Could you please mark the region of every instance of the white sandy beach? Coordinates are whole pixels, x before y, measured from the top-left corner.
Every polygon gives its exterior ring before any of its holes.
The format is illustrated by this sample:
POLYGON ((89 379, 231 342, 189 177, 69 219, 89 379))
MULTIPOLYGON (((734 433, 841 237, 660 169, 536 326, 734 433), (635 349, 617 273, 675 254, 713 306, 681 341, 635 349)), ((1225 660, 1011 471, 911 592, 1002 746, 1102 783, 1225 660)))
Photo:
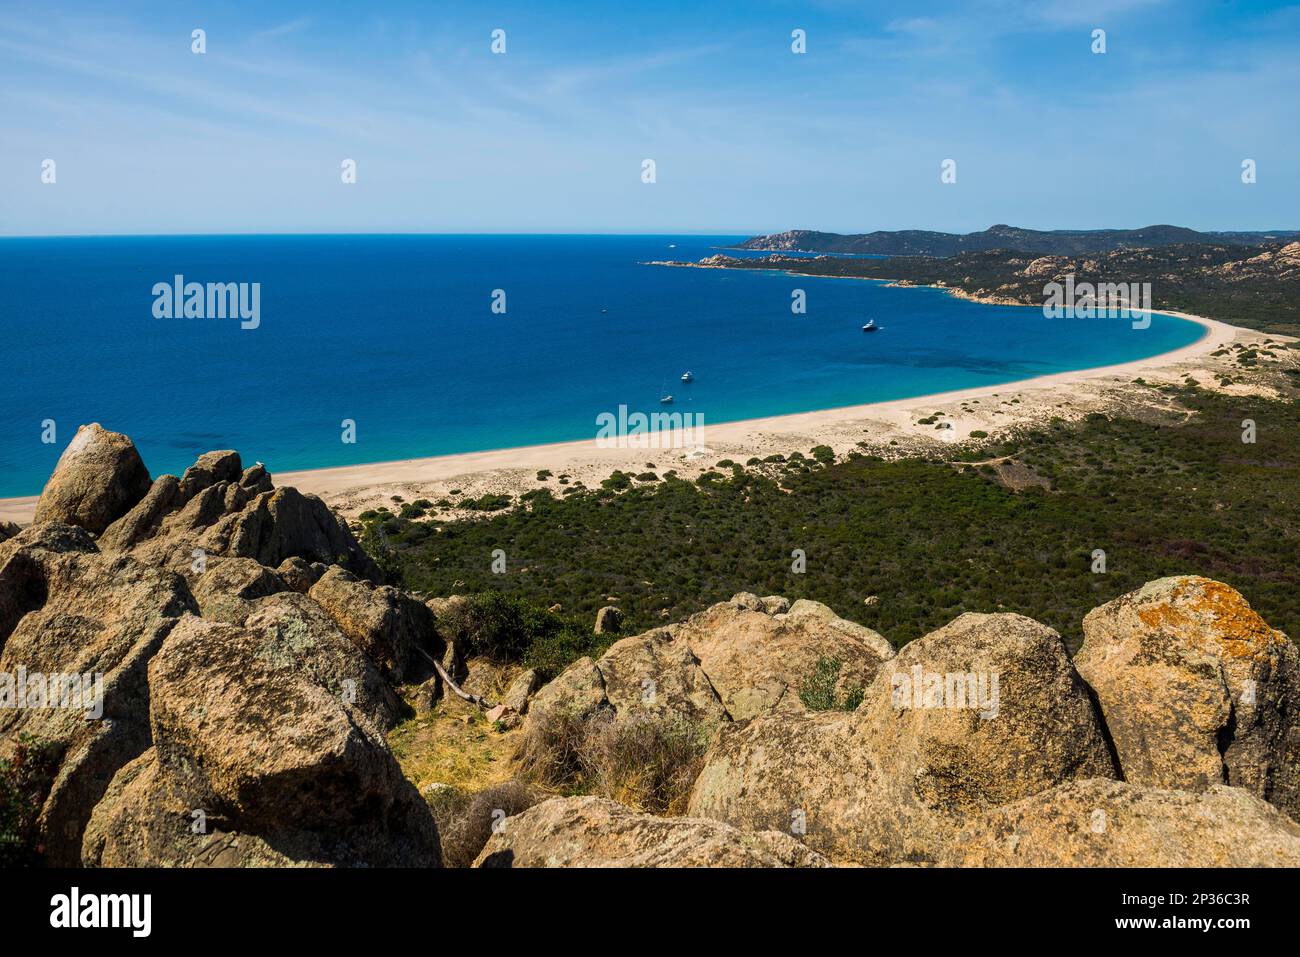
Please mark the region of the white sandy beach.
MULTIPOLYGON (((1160 310, 1203 325, 1205 334, 1192 344, 1164 354, 1117 365, 1058 373, 1016 382, 841 408, 703 425, 703 441, 686 448, 600 448, 593 439, 489 451, 290 472, 273 472, 275 482, 318 495, 346 516, 392 502, 394 495, 408 501, 424 498, 434 501, 488 493, 513 495, 543 487, 560 492, 559 475, 592 489, 617 468, 635 473, 672 470, 689 479, 728 458, 743 463, 750 458, 829 445, 839 454, 856 449, 892 456, 968 439, 974 430, 993 434, 1011 428, 1042 423, 1053 416, 1069 420, 1134 401, 1140 393, 1148 404, 1159 401, 1159 395, 1133 381, 1139 377, 1150 383, 1175 382, 1190 374, 1206 387, 1215 387, 1214 373, 1239 373, 1228 358, 1210 354, 1234 343, 1259 344, 1267 335, 1194 315, 1160 310), (917 422, 940 411, 948 429, 917 422), (538 480, 540 470, 550 470, 554 477, 538 480)), ((0 521, 31 522, 36 498, 0 499, 0 521)), ((256 449, 240 450, 250 462, 256 457, 256 449)), ((440 515, 482 514, 443 509, 440 515)), ((1251 391, 1249 386, 1235 385, 1225 391, 1251 391)))

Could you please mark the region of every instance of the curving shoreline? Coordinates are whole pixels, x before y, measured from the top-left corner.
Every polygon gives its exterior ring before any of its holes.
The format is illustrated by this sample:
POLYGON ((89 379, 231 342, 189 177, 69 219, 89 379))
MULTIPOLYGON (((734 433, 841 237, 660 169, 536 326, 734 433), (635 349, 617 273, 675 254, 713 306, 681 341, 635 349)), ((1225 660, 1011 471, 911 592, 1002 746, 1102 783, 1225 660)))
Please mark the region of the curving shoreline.
MULTIPOLYGON (((1198 323, 1205 331, 1195 342, 1166 353, 1114 365, 1049 374, 1017 381, 887 401, 704 425, 704 445, 689 449, 597 448, 594 439, 278 473, 270 462, 277 483, 319 495, 346 516, 389 501, 391 496, 441 498, 458 489, 467 494, 517 494, 546 485, 535 476, 543 469, 593 488, 614 469, 661 472, 672 468, 685 478, 706 470, 723 457, 746 458, 826 444, 843 453, 863 441, 880 451, 904 454, 945 441, 961 441, 974 432, 1040 423, 1053 416, 1078 417, 1089 411, 1128 404, 1127 390, 1145 391, 1131 381, 1140 375, 1174 382, 1182 374, 1215 366, 1210 354, 1233 342, 1264 338, 1261 333, 1187 313, 1160 309, 1160 313, 1198 323), (952 427, 936 437, 932 426, 917 423, 937 410, 942 410, 952 427), (988 400, 1002 398, 996 409, 988 400)), ((31 522, 37 497, 0 499, 0 521, 31 522)))

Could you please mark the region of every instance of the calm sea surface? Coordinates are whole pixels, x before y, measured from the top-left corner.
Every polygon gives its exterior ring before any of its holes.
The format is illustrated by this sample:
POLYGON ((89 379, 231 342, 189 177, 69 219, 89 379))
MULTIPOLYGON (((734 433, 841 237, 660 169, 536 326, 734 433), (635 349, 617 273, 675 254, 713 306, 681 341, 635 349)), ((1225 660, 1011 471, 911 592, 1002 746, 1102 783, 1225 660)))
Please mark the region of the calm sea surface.
POLYGON ((203 451, 232 447, 275 472, 594 437, 602 412, 661 410, 660 395, 675 395, 674 411, 703 413, 705 424, 914 396, 1132 360, 1191 344, 1202 329, 1177 318, 1156 316, 1145 331, 1122 319, 1046 320, 1037 309, 978 305, 930 289, 892 289, 875 282, 639 265, 649 259, 696 259, 742 237, 600 236, 452 236, 438 235, 0 239, 0 496, 37 494, 78 424, 93 421, 133 437, 152 474, 178 473, 203 451), (260 283, 260 326, 242 330, 238 319, 155 319, 153 286, 180 274, 188 281, 260 283), (807 314, 791 314, 791 290, 806 290, 807 314), (356 444, 340 441, 344 418, 356 422, 356 444), (56 424, 57 442, 41 443, 44 420, 56 424), (492 312, 493 290, 504 290, 506 313, 492 312), (872 336, 860 332, 869 317, 883 328, 872 336), (686 369, 696 377, 690 386, 678 381, 686 369))

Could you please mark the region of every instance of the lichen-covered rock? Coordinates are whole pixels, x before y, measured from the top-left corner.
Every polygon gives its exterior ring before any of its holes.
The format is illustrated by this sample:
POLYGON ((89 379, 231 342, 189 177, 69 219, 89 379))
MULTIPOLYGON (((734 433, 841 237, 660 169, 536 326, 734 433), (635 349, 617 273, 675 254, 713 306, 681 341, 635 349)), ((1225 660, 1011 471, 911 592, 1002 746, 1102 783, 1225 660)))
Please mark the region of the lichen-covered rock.
POLYGON ((245 629, 262 637, 257 653, 262 659, 292 668, 307 676, 315 684, 362 713, 381 730, 391 729, 403 717, 405 709, 397 693, 381 672, 341 630, 321 607, 309 598, 294 592, 281 592, 253 600, 243 625, 245 629))
POLYGON ((311 588, 323 575, 328 567, 318 564, 312 564, 297 556, 291 556, 283 561, 276 569, 276 573, 285 583, 289 589, 302 594, 308 594, 311 588))
POLYGON ((219 483, 239 484, 243 473, 241 458, 237 451, 228 450, 205 452, 183 474, 179 482, 179 489, 186 501, 199 491, 219 483))
POLYGON ((710 748, 689 800, 687 814, 720 820, 748 831, 779 831, 791 835, 836 862, 894 863, 864 844, 863 833, 885 799, 886 789, 856 714, 834 711, 802 713, 780 712, 765 714, 739 726, 723 726, 718 740, 710 748))
POLYGON ((240 473, 238 455, 232 452, 209 452, 199 458, 182 479, 162 475, 133 507, 105 531, 102 546, 105 550, 128 551, 140 560, 177 571, 189 578, 202 571, 195 571, 195 558, 215 556, 247 558, 272 568, 296 558, 306 567, 294 566, 294 588, 301 590, 307 577, 319 578, 324 565, 339 564, 367 579, 378 580, 381 574, 347 527, 318 497, 301 494, 294 488, 274 489, 269 476, 260 465, 240 473))
POLYGON ((550 713, 564 713, 586 718, 608 705, 603 676, 592 657, 583 657, 572 664, 553 680, 542 687, 535 695, 530 703, 528 724, 532 725, 550 713))
POLYGON ((60 522, 81 527, 97 535, 137 504, 148 493, 151 483, 150 476, 133 443, 126 436, 103 429, 98 423, 81 426, 62 454, 36 505, 35 523, 60 522))
POLYGON ((539 673, 534 669, 526 669, 514 679, 501 699, 501 704, 512 710, 519 715, 527 714, 531 697, 541 685, 541 679, 539 673))
POLYGON ((422 681, 432 669, 420 651, 440 660, 444 646, 436 631, 434 615, 423 602, 390 586, 377 586, 361 580, 339 567, 333 567, 311 588, 309 594, 335 621, 343 632, 396 682, 422 681))
POLYGON ((557 711, 587 718, 598 711, 609 710, 621 718, 637 714, 671 715, 707 725, 729 720, 724 707, 685 641, 674 638, 670 630, 662 629, 618 641, 597 661, 585 657, 571 665, 559 676, 536 693, 528 707, 527 727, 532 727, 557 711))
POLYGON ((965 813, 1014 800, 1074 778, 1117 776, 1097 713, 1058 633, 1020 614, 967 614, 906 646, 893 660, 885 663, 858 710, 883 771, 928 807, 965 813))
POLYGON ((39 837, 49 864, 68 867, 78 861, 82 828, 115 772, 149 746, 147 665, 178 621, 198 610, 181 577, 121 556, 102 555, 83 528, 49 522, 35 525, 0 546, 0 704, 0 758, 7 758, 24 734, 30 736, 52 755, 51 777, 38 783, 39 837), (58 676, 59 700, 50 695, 52 676, 58 676), (26 707, 14 707, 22 690, 26 707), (16 683, 21 672, 24 688, 16 683))
POLYGON ((429 841, 427 810, 408 801, 387 819, 364 819, 353 827, 321 829, 282 827, 265 834, 236 830, 227 819, 200 806, 168 776, 158 763, 156 750, 150 749, 115 776, 103 800, 97 805, 84 834, 81 863, 88 867, 437 867, 441 863, 429 841))
POLYGON ((966 817, 1076 778, 1113 777, 1116 773, 1086 689, 1071 665, 1060 637, 1050 629, 1017 615, 967 615, 905 647, 896 657, 882 663, 857 712, 795 715, 774 711, 722 735, 709 752, 690 799, 689 813, 712 817, 743 827, 791 831, 832 860, 876 864, 933 862, 966 817))
POLYGON ((607 703, 620 715, 642 712, 659 713, 670 712, 691 720, 713 722, 726 719, 726 711, 688 644, 664 629, 620 640, 612 645, 595 664, 602 675, 607 703))
POLYGON ((100 537, 99 544, 103 551, 124 551, 154 534, 165 517, 182 503, 179 480, 174 476, 165 474, 155 479, 146 495, 125 514, 109 525, 100 537))
POLYGON ((287 558, 297 556, 311 562, 334 563, 349 567, 359 575, 371 580, 379 580, 378 570, 362 550, 345 523, 339 518, 316 496, 305 495, 292 488, 282 488, 257 494, 237 511, 222 518, 204 532, 198 544, 213 553, 253 558, 265 565, 275 567, 287 558))
POLYGON ((1127 781, 1157 787, 1199 791, 1220 783, 1241 787, 1300 818, 1300 653, 1284 634, 1269 627, 1234 588, 1208 579, 1186 576, 1157 580, 1090 612, 1084 620, 1085 641, 1074 663, 1095 692, 1127 781))
POLYGON ((840 661, 838 688, 842 695, 852 687, 864 688, 872 681, 881 662, 893 657, 893 648, 879 633, 841 618, 823 604, 799 599, 786 610, 778 600, 741 593, 684 621, 675 632, 686 641, 733 720, 744 720, 778 707, 800 711, 799 689, 824 657, 840 661))
POLYGON ((946 866, 993 867, 1300 867, 1300 825, 1242 789, 1216 785, 1201 793, 1147 788, 1111 780, 1073 781, 990 811, 968 822, 944 849, 939 861, 946 866))
POLYGON ((493 834, 475 864, 482 867, 829 867, 825 859, 784 834, 768 832, 745 832, 708 819, 666 818, 636 812, 609 800, 596 797, 553 798, 505 820, 501 828, 493 834))
MULTIPOLYGON (((150 709, 154 747, 147 758, 123 771, 97 809, 83 845, 83 862, 153 866, 197 863, 206 843, 188 830, 194 810, 200 810, 209 827, 219 834, 243 836, 230 863, 259 863, 269 848, 294 861, 353 866, 437 866, 441 859, 436 828, 427 806, 401 772, 374 721, 358 706, 351 689, 331 686, 331 668, 323 672, 302 659, 320 656, 291 633, 270 628, 254 616, 245 628, 188 618, 175 627, 149 667, 150 709)), ((268 602, 309 603, 301 595, 287 593, 260 599, 268 602)))
POLYGON ((232 624, 243 624, 251 610, 256 599, 288 590, 288 586, 276 572, 250 559, 238 558, 214 558, 207 566, 207 570, 194 581, 192 591, 203 617, 232 624))

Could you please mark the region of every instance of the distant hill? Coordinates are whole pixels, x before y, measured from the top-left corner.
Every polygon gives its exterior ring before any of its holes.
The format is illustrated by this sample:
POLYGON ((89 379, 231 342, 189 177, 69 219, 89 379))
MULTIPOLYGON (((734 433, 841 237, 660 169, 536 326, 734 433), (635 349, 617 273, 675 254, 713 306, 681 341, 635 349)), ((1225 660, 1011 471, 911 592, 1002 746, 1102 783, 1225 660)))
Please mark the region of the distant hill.
POLYGON ((1227 243, 1237 245, 1257 245, 1300 238, 1300 231, 1255 232, 1205 232, 1169 225, 1156 225, 1130 230, 1034 230, 999 224, 979 232, 960 234, 921 230, 881 231, 863 234, 842 234, 805 230, 793 230, 749 239, 735 247, 745 249, 850 254, 909 255, 947 257, 964 253, 1002 250, 1043 255, 1075 255, 1199 243, 1227 243))
POLYGON ((1155 308, 1187 311, 1272 334, 1300 336, 1300 241, 1256 246, 1224 243, 1181 244, 1075 255, 1026 253, 1002 249, 966 252, 950 257, 896 255, 882 260, 829 255, 794 257, 774 253, 764 257, 714 255, 693 263, 668 263, 709 268, 782 270, 805 275, 886 280, 899 285, 927 285, 946 288, 959 297, 994 303, 1043 304, 1044 285, 1074 274, 1076 282, 1105 283, 1150 282, 1155 308))

